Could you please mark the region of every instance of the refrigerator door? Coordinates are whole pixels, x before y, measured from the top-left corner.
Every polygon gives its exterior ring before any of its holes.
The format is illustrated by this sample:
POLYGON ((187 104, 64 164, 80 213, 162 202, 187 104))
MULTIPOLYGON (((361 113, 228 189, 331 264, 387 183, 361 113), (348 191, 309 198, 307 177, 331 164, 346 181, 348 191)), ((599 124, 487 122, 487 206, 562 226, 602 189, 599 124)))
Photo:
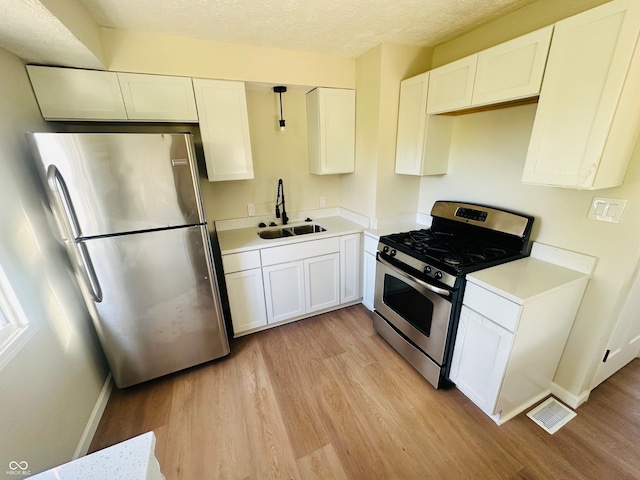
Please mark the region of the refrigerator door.
MULTIPOLYGON (((204 223, 205 219, 200 199, 198 174, 191 139, 188 134, 99 134, 33 133, 28 135, 39 161, 39 166, 53 204, 63 202, 67 214, 72 214, 75 227, 74 236, 82 238, 204 223)), ((68 218, 58 222, 68 223, 68 218)))
POLYGON ((85 263, 94 279, 95 286, 84 284, 83 292, 117 386, 123 388, 229 354, 229 346, 222 314, 206 225, 189 227, 102 238, 94 238, 79 243, 86 247, 85 263))

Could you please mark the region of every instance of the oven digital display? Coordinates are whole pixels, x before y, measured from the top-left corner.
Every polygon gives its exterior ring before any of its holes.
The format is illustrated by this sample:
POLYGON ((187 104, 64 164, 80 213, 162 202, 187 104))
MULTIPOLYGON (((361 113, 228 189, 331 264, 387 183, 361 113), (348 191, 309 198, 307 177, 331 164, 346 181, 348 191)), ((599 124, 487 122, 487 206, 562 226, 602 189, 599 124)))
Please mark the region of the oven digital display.
POLYGON ((486 211, 474 210, 476 209, 462 208, 462 207, 457 209, 455 216, 476 221, 481 222, 486 221, 488 213, 486 211))

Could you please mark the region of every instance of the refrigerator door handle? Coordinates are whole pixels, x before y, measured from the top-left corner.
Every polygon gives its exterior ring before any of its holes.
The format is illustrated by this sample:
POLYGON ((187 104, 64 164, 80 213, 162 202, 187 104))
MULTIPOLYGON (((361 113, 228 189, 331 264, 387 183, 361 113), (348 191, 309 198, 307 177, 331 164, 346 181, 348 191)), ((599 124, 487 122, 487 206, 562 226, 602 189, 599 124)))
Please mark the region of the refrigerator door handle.
POLYGON ((71 240, 76 240, 80 235, 80 229, 79 224, 66 183, 58 168, 54 165, 50 165, 47 170, 47 180, 51 189, 56 195, 62 205, 67 222, 72 238, 71 240))
POLYGON ((79 257, 83 275, 87 279, 89 293, 94 302, 99 303, 103 301, 103 293, 90 257, 88 250, 83 242, 80 242, 75 244, 78 248, 79 257))
POLYGON ((79 266, 83 277, 88 287, 89 293, 94 302, 102 302, 103 298, 103 294, 88 252, 85 245, 77 242, 80 232, 79 224, 67 186, 63 176, 55 165, 50 165, 47 170, 47 179, 52 191, 56 194, 62 206, 68 227, 72 236, 73 250, 77 253, 79 266))

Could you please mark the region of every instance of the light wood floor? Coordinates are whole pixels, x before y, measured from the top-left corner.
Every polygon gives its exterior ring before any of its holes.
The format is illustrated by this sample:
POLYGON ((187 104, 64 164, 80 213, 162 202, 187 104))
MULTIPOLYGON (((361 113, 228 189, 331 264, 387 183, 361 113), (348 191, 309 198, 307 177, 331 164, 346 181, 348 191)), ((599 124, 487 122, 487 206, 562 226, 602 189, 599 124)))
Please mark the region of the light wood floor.
POLYGON ((522 414, 499 428, 456 389, 435 390, 373 332, 370 314, 361 304, 234 340, 230 357, 124 390, 114 390, 91 446, 92 452, 153 429, 158 439, 156 453, 166 480, 247 479, 412 479, 640 479, 640 359, 633 362, 592 392, 590 400, 577 410, 578 416, 554 435, 548 434, 522 414))

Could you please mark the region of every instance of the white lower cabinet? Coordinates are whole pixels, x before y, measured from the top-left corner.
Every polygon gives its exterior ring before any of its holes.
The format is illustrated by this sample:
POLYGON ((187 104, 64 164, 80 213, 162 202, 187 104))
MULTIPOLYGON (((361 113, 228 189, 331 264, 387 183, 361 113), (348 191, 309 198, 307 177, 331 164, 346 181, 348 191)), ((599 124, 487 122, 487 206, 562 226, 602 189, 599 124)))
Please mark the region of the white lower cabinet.
POLYGON ((376 270, 376 253, 378 240, 365 234, 364 239, 363 272, 362 279, 362 302, 369 310, 374 311, 375 276, 376 270))
POLYGON ((223 254, 222 259, 234 332, 235 337, 260 330, 284 322, 297 320, 316 313, 330 310, 345 304, 354 303, 360 299, 361 267, 360 233, 282 245, 231 254, 223 254))
POLYGON ((451 379, 462 392, 485 412, 490 415, 494 414, 501 385, 515 334, 503 328, 489 319, 463 305, 461 312, 456 342, 450 375, 451 379))
POLYGON ((305 300, 304 261, 297 261, 287 263, 263 267, 263 273, 265 297, 266 302, 268 323, 273 323, 278 322, 299 316, 305 313, 305 300))
POLYGON ((339 274, 340 260, 340 255, 337 253, 306 259, 304 261, 304 265, 306 308, 306 313, 311 313, 335 306, 340 305, 340 278, 339 274))
POLYGON ((260 327, 266 325, 267 321, 264 292, 262 270, 263 269, 259 268, 226 274, 225 278, 234 331, 236 333, 260 327))
POLYGON ((340 237, 340 277, 341 281, 340 288, 340 303, 346 303, 356 301, 361 298, 361 258, 362 254, 360 246, 361 242, 361 235, 360 233, 340 237))
MULTIPOLYGON (((552 393, 554 377, 589 277, 587 272, 567 268, 534 258, 526 258, 469 274, 467 278, 449 377, 462 392, 498 424, 502 424, 552 393)), ((568 255, 582 258, 574 265, 594 265, 592 258, 571 252, 564 255, 562 250, 553 248, 555 258, 568 255)), ((544 256, 546 247, 534 244, 532 255, 544 256)), ((560 389, 553 394, 559 395, 560 389)))

